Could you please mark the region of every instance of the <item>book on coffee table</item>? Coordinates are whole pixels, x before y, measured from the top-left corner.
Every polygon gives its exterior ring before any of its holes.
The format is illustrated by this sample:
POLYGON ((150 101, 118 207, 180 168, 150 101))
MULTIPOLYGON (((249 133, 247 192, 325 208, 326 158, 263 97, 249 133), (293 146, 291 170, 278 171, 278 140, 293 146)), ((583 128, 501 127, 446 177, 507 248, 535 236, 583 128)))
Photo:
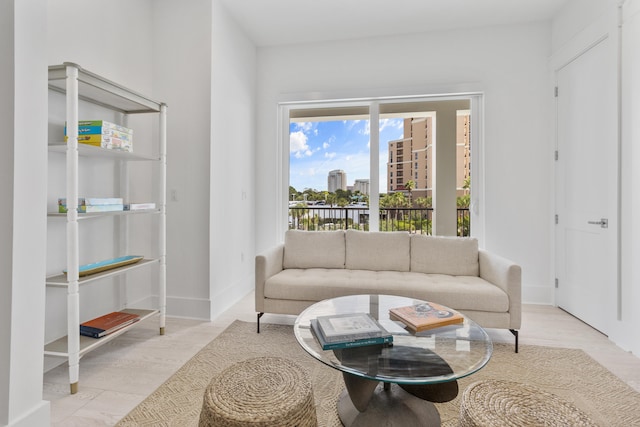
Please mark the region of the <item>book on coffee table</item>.
POLYGON ((391 344, 394 337, 369 314, 365 313, 354 313, 326 316, 321 316, 311 320, 311 328, 316 338, 324 350, 347 348, 381 344, 391 344))
POLYGON ((391 319, 400 321, 405 324, 408 328, 414 332, 418 332, 439 327, 455 324, 464 323, 464 317, 459 313, 447 307, 431 302, 427 302, 418 304, 390 309, 389 314, 391 319))

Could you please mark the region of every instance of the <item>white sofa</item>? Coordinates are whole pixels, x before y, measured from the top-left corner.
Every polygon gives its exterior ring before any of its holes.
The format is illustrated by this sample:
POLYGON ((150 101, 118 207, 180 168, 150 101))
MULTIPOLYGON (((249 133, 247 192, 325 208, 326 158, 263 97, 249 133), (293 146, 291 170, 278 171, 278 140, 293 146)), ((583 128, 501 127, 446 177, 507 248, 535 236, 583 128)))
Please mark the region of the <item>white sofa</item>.
POLYGON ((255 256, 255 308, 257 312, 257 331, 260 332, 260 318, 265 313, 297 315, 315 302, 341 296, 359 294, 389 294, 436 302, 460 311, 485 328, 508 328, 515 337, 515 350, 518 351, 518 331, 521 325, 521 267, 509 260, 479 248, 476 238, 438 237, 398 232, 366 232, 353 230, 316 232, 287 230, 284 243, 255 256))

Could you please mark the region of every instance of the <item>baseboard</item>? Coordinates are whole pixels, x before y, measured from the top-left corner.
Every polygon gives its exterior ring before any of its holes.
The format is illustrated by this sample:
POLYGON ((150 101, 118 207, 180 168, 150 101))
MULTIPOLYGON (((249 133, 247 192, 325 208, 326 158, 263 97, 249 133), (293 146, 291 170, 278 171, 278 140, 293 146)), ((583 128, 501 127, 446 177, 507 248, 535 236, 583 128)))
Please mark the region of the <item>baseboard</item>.
POLYGON ((49 401, 42 400, 27 413, 15 420, 10 421, 7 427, 22 427, 45 426, 49 426, 51 423, 51 409, 49 401))
POLYGON ((173 296, 167 296, 167 315, 176 317, 209 320, 211 315, 210 311, 211 309, 210 299, 177 297, 173 296))
POLYGON ((214 295, 212 296, 211 307, 211 320, 214 319, 237 303, 249 293, 254 290, 255 285, 254 282, 254 275, 245 277, 241 282, 239 282, 232 284, 224 289, 220 290, 214 295))

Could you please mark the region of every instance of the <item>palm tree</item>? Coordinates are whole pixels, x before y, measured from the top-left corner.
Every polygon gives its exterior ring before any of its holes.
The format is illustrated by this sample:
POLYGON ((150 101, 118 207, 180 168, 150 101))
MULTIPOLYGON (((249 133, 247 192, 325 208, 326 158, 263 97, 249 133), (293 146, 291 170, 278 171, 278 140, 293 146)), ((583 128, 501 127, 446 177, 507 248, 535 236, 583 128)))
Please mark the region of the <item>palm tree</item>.
POLYGON ((412 206, 411 193, 413 189, 415 189, 416 183, 415 185, 415 181, 411 180, 409 180, 405 182, 404 187, 408 192, 409 204, 410 208, 412 206))
POLYGON ((416 206, 420 207, 421 208, 428 208, 432 206, 432 197, 418 197, 415 202, 416 206))

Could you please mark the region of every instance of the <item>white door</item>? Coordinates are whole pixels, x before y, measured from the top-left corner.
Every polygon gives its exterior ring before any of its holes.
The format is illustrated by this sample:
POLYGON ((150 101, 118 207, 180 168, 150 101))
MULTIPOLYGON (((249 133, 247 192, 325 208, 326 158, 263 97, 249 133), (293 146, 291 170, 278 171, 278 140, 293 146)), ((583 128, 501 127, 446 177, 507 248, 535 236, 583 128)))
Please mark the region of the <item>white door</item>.
POLYGON ((557 71, 557 139, 558 159, 556 163, 556 266, 557 284, 556 303, 562 308, 605 334, 609 332, 609 326, 617 316, 617 178, 618 168, 616 63, 612 40, 606 38, 557 71))

